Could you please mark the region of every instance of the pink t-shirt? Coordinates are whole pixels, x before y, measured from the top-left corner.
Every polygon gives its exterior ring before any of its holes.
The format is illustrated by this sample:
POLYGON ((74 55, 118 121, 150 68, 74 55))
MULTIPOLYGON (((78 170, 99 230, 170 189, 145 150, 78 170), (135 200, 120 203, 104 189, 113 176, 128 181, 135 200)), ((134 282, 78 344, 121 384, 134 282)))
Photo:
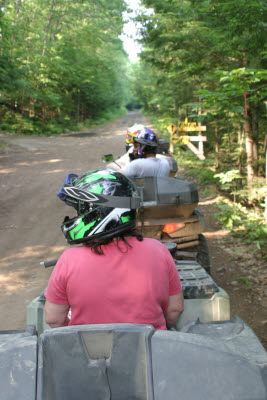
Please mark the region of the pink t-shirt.
POLYGON ((179 276, 172 257, 166 247, 157 240, 146 238, 140 242, 135 237, 127 238, 132 247, 126 247, 123 242, 119 242, 123 253, 117 248, 116 241, 102 247, 105 255, 97 255, 90 248, 83 246, 70 248, 63 252, 56 265, 51 275, 45 295, 50 302, 57 304, 69 304, 71 309, 71 319, 69 325, 115 323, 128 323, 151 324, 157 329, 166 329, 166 322, 164 316, 167 310, 170 296, 180 293, 182 289, 179 276))

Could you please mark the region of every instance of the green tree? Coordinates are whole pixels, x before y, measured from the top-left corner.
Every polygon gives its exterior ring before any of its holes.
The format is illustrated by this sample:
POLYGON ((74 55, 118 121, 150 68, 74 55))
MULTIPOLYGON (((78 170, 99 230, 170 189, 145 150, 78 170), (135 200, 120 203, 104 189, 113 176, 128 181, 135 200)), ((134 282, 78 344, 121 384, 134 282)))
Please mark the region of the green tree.
POLYGON ((71 0, 6 0, 2 9, 1 36, 1 73, 0 80, 7 82, 1 88, 2 113, 0 117, 0 127, 23 132, 46 131, 50 132, 56 130, 58 125, 70 127, 71 124, 99 118, 104 113, 111 109, 118 110, 127 103, 127 90, 128 80, 126 72, 127 57, 119 37, 122 31, 123 23, 122 14, 126 5, 120 0, 113 1, 101 0, 94 3, 90 1, 71 0), (12 126, 11 120, 16 121, 12 126))
MULTIPOLYGON (((141 16, 144 49, 141 55, 140 71, 150 70, 150 83, 143 88, 138 87, 145 108, 151 110, 150 103, 158 103, 157 113, 169 115, 182 120, 186 115, 196 120, 203 119, 207 123, 212 121, 214 129, 208 126, 207 136, 218 150, 218 145, 224 143, 226 138, 231 146, 231 151, 225 147, 224 159, 228 159, 228 163, 236 162, 240 164, 243 131, 245 132, 247 156, 247 179, 249 187, 249 198, 254 197, 251 183, 259 170, 260 161, 259 154, 262 154, 264 135, 264 119, 266 115, 264 100, 265 96, 266 75, 264 69, 266 52, 264 52, 264 23, 266 12, 266 5, 263 1, 242 0, 237 3, 232 0, 185 0, 144 0, 143 5, 154 8, 154 14, 141 16), (245 104, 244 96, 246 92, 246 116, 244 112, 245 104), (200 107, 203 115, 198 116, 200 107), (236 159, 229 160, 233 154, 236 159)), ((224 152, 224 147, 220 147, 220 153, 224 152)))

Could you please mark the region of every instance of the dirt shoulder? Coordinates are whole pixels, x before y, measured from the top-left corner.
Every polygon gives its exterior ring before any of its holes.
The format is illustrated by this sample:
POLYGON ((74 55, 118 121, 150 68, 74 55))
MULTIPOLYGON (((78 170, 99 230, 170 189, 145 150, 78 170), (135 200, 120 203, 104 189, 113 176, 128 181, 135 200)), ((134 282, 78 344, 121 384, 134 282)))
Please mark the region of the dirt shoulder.
MULTIPOLYGON (((56 193, 64 180, 67 172, 81 173, 87 170, 104 167, 100 156, 111 152, 117 157, 125 153, 125 135, 127 128, 136 122, 151 126, 148 120, 138 112, 130 112, 125 116, 104 126, 80 132, 69 132, 56 137, 22 137, 0 134, 0 145, 1 224, 0 231, 1 254, 0 265, 0 330, 15 329, 24 329, 26 320, 26 307, 29 302, 40 294, 46 286, 51 270, 39 266, 40 261, 56 259, 67 246, 65 239, 60 228, 63 219, 67 213, 66 207, 57 198, 56 193)), ((212 203, 216 203, 216 192, 209 196, 204 196, 204 192, 198 187, 200 194, 200 208, 204 214, 206 226, 206 235, 210 252, 212 273, 214 280, 227 291, 231 299, 232 315, 238 315, 248 323, 266 347, 266 290, 263 285, 263 261, 251 252, 250 248, 233 239, 221 229, 214 217, 214 208, 212 203), (243 277, 247 277, 252 287, 247 288, 243 277)))

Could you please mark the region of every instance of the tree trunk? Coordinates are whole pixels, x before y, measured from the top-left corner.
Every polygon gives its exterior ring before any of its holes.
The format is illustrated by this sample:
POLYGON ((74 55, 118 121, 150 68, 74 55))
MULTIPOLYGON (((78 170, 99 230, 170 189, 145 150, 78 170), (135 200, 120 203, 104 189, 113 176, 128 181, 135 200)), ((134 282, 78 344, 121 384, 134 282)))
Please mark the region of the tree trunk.
POLYGON ((77 101, 77 123, 81 122, 80 121, 80 89, 78 89, 77 94, 77 98, 78 96, 77 101))
POLYGON ((44 129, 46 117, 46 107, 47 106, 43 105, 42 110, 42 129, 44 129))
MULTIPOLYGON (((265 161, 265 180, 267 186, 267 133, 265 136, 264 145, 265 161)), ((265 214, 264 212, 266 223, 267 221, 267 195, 265 198, 265 214)))
POLYGON ((49 30, 53 14, 54 10, 55 2, 55 0, 52 0, 50 14, 48 19, 47 26, 45 30, 45 36, 43 45, 42 56, 46 55, 45 54, 46 44, 49 32, 49 30))
POLYGON ((215 128, 215 151, 216 165, 217 169, 219 166, 219 148, 218 131, 218 127, 216 123, 215 128))
POLYGON ((253 161, 253 138, 251 138, 251 132, 252 134, 250 118, 248 117, 247 117, 245 118, 244 127, 246 142, 247 163, 247 174, 248 194, 248 198, 250 203, 252 202, 253 196, 253 188, 252 184, 254 176, 253 161))
POLYGON ((243 133, 242 128, 240 124, 238 131, 238 138, 239 150, 238 161, 238 165, 239 173, 242 174, 242 154, 243 150, 244 136, 244 131, 243 133))
MULTIPOLYGON (((259 116, 259 106, 258 102, 254 102, 253 104, 252 111, 252 122, 253 142, 253 157, 254 165, 256 164, 257 166, 258 158, 258 146, 259 126, 259 120, 258 122, 259 116)), ((256 167, 256 170, 255 172, 258 176, 258 167, 256 167)))
POLYGON ((16 0, 15 7, 15 21, 14 19, 15 26, 17 24, 19 15, 20 7, 21 0, 16 0))

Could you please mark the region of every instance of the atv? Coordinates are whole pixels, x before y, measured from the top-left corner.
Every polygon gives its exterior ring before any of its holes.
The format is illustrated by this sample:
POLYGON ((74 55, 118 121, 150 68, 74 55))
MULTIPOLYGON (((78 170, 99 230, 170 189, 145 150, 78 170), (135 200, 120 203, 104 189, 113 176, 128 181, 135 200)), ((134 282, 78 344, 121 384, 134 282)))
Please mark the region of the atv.
MULTIPOLYGON (((138 217, 138 224, 141 229, 144 236, 159 239, 165 242, 173 242, 177 244, 177 252, 176 257, 179 259, 194 259, 198 262, 210 273, 210 262, 208 248, 206 238, 202 233, 204 230, 204 225, 203 216, 197 206, 199 201, 198 192, 194 184, 183 180, 178 176, 174 177, 149 177, 139 178, 129 177, 135 184, 140 195, 142 203, 138 217)), ((108 154, 103 156, 101 160, 107 164, 107 168, 118 170, 123 167, 122 160, 128 160, 127 152, 125 155, 114 161, 113 154, 108 154)))
MULTIPOLYGON (((43 299, 34 300, 27 308, 27 326, 25 331, 12 331, 0 332, 1 400, 73 400, 77 399, 100 400, 205 400, 209 399, 224 400, 265 400, 267 396, 267 354, 254 333, 238 316, 230 320, 229 299, 226 293, 220 289, 203 268, 195 261, 175 261, 180 274, 185 300, 185 310, 176 330, 156 331, 151 325, 129 324, 106 324, 73 326, 44 330, 43 317, 43 299), (221 308, 221 317, 214 316, 221 308)), ((169 250, 175 255, 175 244, 167 243, 169 250)), ((54 260, 43 265, 55 264, 54 260)))
POLYGON ((180 332, 166 331, 155 331, 151 325, 118 324, 96 325, 84 325, 53 329, 46 331, 38 338, 33 328, 29 327, 23 332, 8 332, 0 334, 1 356, 1 399, 6 400, 131 400, 205 400, 209 399, 224 400, 266 400, 267 396, 266 384, 267 356, 256 336, 242 320, 237 317, 230 321, 204 324, 196 321, 186 326, 180 332))

